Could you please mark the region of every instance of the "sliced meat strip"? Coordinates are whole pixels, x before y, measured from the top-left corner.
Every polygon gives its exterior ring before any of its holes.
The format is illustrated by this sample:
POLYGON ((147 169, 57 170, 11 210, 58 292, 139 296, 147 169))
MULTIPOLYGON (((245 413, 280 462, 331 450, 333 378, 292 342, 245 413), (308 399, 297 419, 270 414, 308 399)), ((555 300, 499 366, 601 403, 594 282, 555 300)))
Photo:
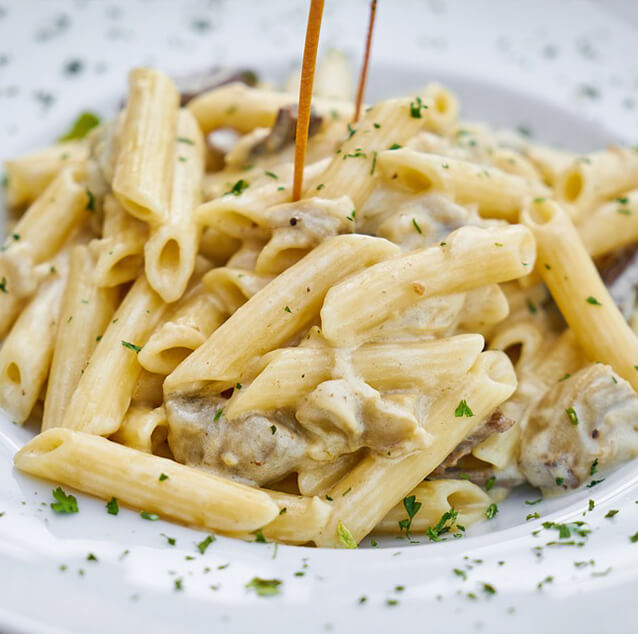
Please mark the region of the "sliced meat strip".
POLYGON ((473 448, 485 440, 494 433, 502 433, 506 431, 514 424, 513 420, 507 417, 498 409, 488 416, 484 421, 475 431, 464 439, 431 474, 431 477, 441 477, 444 473, 447 474, 449 469, 456 466, 459 460, 470 453, 473 448))

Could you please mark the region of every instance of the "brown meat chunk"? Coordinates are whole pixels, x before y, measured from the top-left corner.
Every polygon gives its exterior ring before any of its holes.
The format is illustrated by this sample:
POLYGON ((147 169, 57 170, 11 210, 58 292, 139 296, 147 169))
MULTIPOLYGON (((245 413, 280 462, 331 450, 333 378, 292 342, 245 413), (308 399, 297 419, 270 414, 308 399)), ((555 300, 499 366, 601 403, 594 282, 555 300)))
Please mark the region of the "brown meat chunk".
POLYGON ((472 449, 485 440, 494 433, 502 433, 506 431, 514 424, 513 420, 507 417, 498 409, 497 409, 476 429, 459 444, 436 469, 432 472, 431 476, 439 477, 446 473, 449 478, 450 469, 456 466, 459 460, 470 453, 472 449))

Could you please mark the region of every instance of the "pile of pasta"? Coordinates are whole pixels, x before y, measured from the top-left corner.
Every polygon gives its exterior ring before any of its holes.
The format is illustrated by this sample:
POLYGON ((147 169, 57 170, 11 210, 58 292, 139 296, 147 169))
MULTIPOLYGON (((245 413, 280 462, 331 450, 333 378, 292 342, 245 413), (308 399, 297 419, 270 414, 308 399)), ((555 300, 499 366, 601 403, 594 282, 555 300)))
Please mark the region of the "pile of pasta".
POLYGON ((592 259, 638 241, 638 152, 616 147, 581 157, 458 119, 458 100, 441 85, 431 84, 412 95, 377 102, 353 125, 348 82, 319 78, 313 106, 319 121, 309 141, 302 200, 291 203, 292 141, 271 145, 273 128, 296 99, 293 93, 231 82, 200 95, 182 107, 174 82, 156 69, 133 69, 126 106, 113 121, 98 126, 85 138, 61 143, 7 162, 7 201, 19 214, 0 255, 0 405, 16 423, 41 420, 41 431, 15 455, 19 470, 162 517, 243 538, 260 531, 268 541, 350 548, 372 532, 417 533, 435 526, 452 509, 445 531, 458 534, 480 518, 520 465, 528 415, 562 377, 601 362, 633 399, 638 385, 638 346, 635 335, 602 282, 592 259), (498 410, 513 424, 471 445, 451 477, 436 470, 498 410), (222 154, 211 152, 209 141, 226 130, 234 141, 222 154), (256 452, 267 446, 268 476, 259 458, 249 456, 252 434, 260 434, 256 452), (489 473, 483 481, 466 473, 489 473))

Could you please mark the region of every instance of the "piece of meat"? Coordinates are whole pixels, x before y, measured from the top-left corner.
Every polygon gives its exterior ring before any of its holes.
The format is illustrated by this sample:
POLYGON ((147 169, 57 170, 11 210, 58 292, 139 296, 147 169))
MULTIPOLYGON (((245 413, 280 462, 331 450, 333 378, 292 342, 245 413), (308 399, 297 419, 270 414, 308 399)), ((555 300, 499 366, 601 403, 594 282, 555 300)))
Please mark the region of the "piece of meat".
MULTIPOLYGON (((507 417, 497 408, 490 416, 485 419, 483 423, 461 442, 432 473, 431 476, 437 477, 451 473, 450 469, 456 466, 461 458, 471 453, 472 449, 485 440, 494 433, 502 433, 506 431, 514 424, 513 420, 507 417)), ((446 477, 454 477, 452 476, 446 475, 446 477)))
POLYGON ((176 460, 184 464, 201 468, 246 483, 259 485, 281 479, 293 471, 306 451, 306 441, 292 418, 277 414, 277 422, 260 415, 253 414, 228 422, 222 411, 227 400, 222 398, 203 394, 199 395, 174 397, 166 402, 167 421, 169 425, 168 444, 176 460))
POLYGON ((255 86, 258 80, 258 76, 254 71, 247 69, 233 70, 220 67, 212 67, 207 69, 189 74, 173 78, 178 90, 180 94, 180 104, 183 108, 190 101, 201 94, 224 85, 235 82, 241 82, 249 86, 255 86))
POLYGON ((638 284, 638 245, 633 245, 599 259, 597 265, 602 278, 609 291, 611 296, 627 320, 631 319, 634 309, 638 284))
POLYGON ((638 455, 638 398, 631 386, 607 365, 596 363, 584 367, 566 380, 559 382, 548 391, 531 413, 522 431, 519 468, 529 482, 550 494, 577 487, 591 477, 596 470, 604 470, 628 461, 638 455), (591 467, 595 460, 596 468, 591 467))
POLYGON ((481 487, 486 487, 489 480, 494 477, 493 483, 490 487, 490 491, 493 487, 511 489, 524 483, 524 479, 518 470, 515 465, 511 465, 500 471, 491 467, 466 469, 459 467, 451 467, 438 474, 433 473, 428 476, 427 480, 449 479, 465 479, 481 487))
MULTIPOLYGON (((297 105, 290 105, 279 109, 276 119, 268 135, 255 144, 249 151, 248 158, 255 158, 266 154, 270 154, 278 152, 287 146, 293 144, 296 138, 297 114, 297 105)), ((308 134, 309 137, 318 132, 321 127, 323 120, 321 116, 311 111, 308 134)))

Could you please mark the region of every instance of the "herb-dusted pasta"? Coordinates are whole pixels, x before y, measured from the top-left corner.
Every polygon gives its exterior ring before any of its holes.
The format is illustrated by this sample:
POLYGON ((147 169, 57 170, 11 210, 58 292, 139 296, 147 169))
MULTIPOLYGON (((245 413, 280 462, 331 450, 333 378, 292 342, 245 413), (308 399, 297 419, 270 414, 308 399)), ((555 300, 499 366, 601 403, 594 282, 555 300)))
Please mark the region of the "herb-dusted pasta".
POLYGON ((252 540, 352 549, 369 534, 424 535, 432 541, 463 536, 469 524, 495 516, 497 501, 525 481, 552 495, 580 486, 590 475, 638 456, 638 339, 624 319, 637 323, 638 153, 627 147, 580 156, 534 143, 517 134, 461 121, 455 96, 439 84, 371 106, 352 124, 351 83, 343 56, 333 53, 320 69, 300 200, 292 200, 296 96, 267 87, 231 83, 215 87, 187 101, 163 72, 143 68, 131 72, 127 105, 110 123, 78 122, 71 138, 8 162, 8 203, 16 208, 31 204, 11 230, 0 258, 0 405, 19 424, 36 415, 43 400, 42 432, 16 453, 16 468, 145 513, 252 540))

